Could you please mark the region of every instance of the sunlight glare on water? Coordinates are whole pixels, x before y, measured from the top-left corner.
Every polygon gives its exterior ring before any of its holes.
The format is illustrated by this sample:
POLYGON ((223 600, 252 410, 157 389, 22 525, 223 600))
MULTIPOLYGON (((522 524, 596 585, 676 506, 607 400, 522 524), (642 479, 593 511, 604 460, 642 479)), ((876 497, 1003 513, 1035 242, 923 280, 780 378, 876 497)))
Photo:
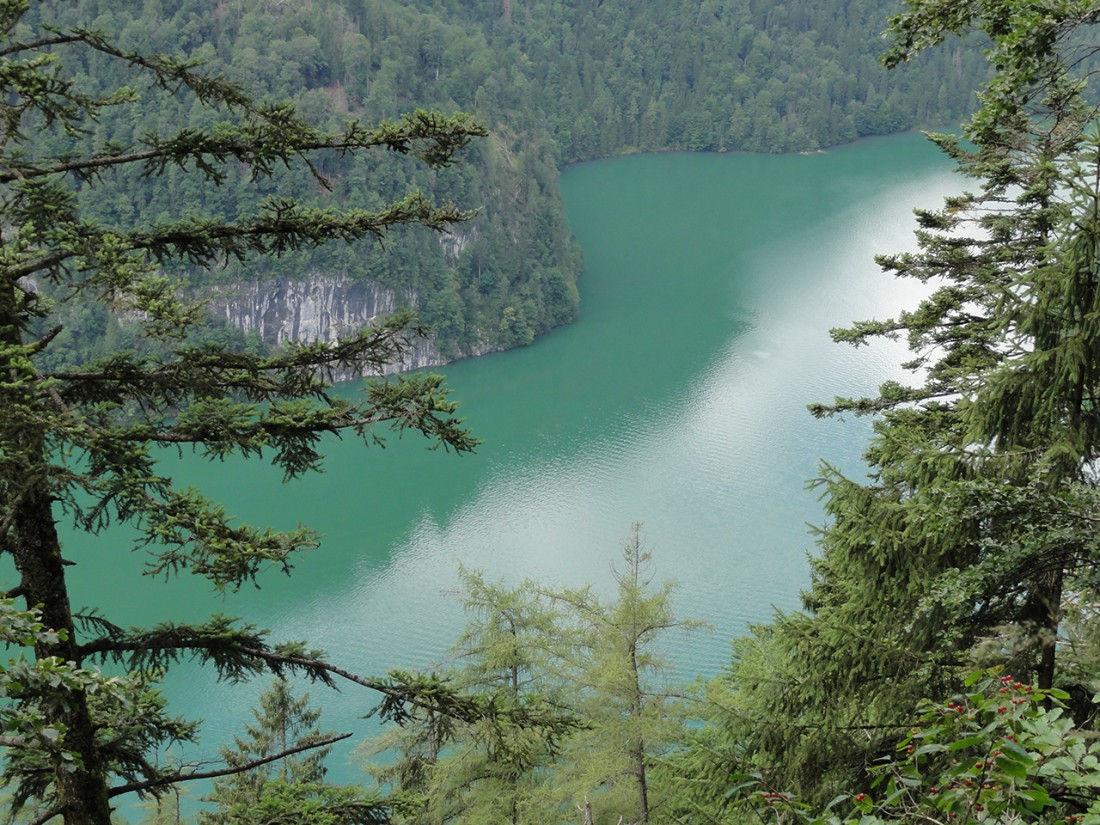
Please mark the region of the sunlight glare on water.
MULTIPOLYGON (((677 613, 711 623, 714 631, 675 641, 670 653, 680 676, 713 675, 729 660, 729 639, 780 608, 794 609, 808 576, 805 554, 813 548, 806 524, 822 520, 816 494, 804 488, 823 458, 857 475, 869 422, 850 418, 814 422, 805 405, 872 391, 882 379, 899 377, 900 343, 857 349, 831 344, 827 329, 859 319, 891 316, 920 297, 918 288, 881 275, 871 256, 912 247, 912 207, 932 207, 958 186, 942 157, 909 134, 808 157, 656 155, 587 164, 567 170, 562 181, 570 219, 586 256, 580 320, 525 349, 452 365, 444 370, 476 434, 486 442, 475 457, 427 453, 410 438, 381 452, 334 441, 324 475, 284 487, 271 469, 254 463, 179 462, 177 474, 252 523, 289 527, 301 520, 325 533, 325 549, 302 558, 292 578, 266 577, 261 590, 214 598, 196 582, 142 585, 142 601, 118 605, 135 622, 224 611, 272 630, 272 639, 307 639, 345 668, 368 675, 438 663, 466 621, 457 595, 459 563, 511 584, 531 576, 549 585, 590 583, 604 595, 614 590, 610 571, 633 522, 641 522, 656 581, 675 579, 677 613)), ((203 745, 207 757, 239 730, 263 681, 239 687, 213 685, 210 674, 183 665, 165 683, 175 712, 207 718, 203 745)), ((315 687, 327 729, 371 731, 361 718, 375 698, 351 687, 336 695, 315 687)), ((121 579, 116 567, 135 563, 101 540, 101 557, 84 566, 99 576, 80 585, 89 603, 108 604, 121 579)), ((332 779, 353 782, 359 774, 336 759, 332 779)))

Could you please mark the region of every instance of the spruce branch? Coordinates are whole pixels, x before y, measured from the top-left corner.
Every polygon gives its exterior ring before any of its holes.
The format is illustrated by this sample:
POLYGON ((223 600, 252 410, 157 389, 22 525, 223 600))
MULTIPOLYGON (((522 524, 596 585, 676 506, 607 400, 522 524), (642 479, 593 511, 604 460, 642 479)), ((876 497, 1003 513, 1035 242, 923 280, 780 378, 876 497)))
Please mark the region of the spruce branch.
POLYGON ((171 774, 167 774, 145 781, 114 787, 107 794, 112 798, 130 793, 143 793, 147 791, 156 791, 169 785, 182 782, 211 779, 244 773, 294 755, 316 749, 326 747, 351 737, 354 733, 349 732, 328 736, 300 743, 271 755, 250 760, 244 764, 206 771, 182 771, 171 774))

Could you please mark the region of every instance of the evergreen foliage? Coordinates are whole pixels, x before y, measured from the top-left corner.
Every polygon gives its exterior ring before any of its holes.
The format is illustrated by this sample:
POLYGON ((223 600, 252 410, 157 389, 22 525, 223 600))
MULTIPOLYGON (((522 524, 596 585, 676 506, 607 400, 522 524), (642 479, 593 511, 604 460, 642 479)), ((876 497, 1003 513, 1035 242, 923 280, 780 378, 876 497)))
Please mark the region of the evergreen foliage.
MULTIPOLYGON (((41 822, 105 825, 118 795, 158 796, 185 779, 218 777, 210 822, 539 821, 721 821, 735 815, 733 777, 758 771, 767 788, 793 787, 813 806, 839 788, 870 787, 878 760, 906 741, 918 697, 950 693, 969 660, 992 655, 1035 677, 1043 697, 1059 679, 1087 698, 1094 658, 1095 486, 1100 140, 1084 90, 1091 53, 1082 33, 1100 14, 1088 0, 914 1, 893 23, 892 65, 973 28, 989 39, 993 73, 966 139, 935 138, 980 188, 920 217, 919 253, 882 259, 885 268, 938 286, 914 312, 835 333, 855 345, 880 335, 908 335, 920 381, 815 409, 878 414, 868 484, 824 468, 827 523, 804 607, 739 641, 731 673, 706 688, 710 716, 689 747, 653 643, 675 626, 667 588, 652 589, 637 531, 628 542, 613 604, 586 590, 547 591, 528 583, 510 591, 466 575, 473 624, 458 645, 466 660, 450 674, 366 679, 230 618, 128 629, 71 608, 57 520, 94 532, 120 521, 137 527, 151 574, 198 573, 220 589, 235 589, 317 543, 312 532, 251 529, 157 471, 158 448, 192 449, 208 458, 269 457, 288 479, 321 467, 323 438, 344 433, 377 444, 385 427, 416 430, 447 450, 475 447, 437 375, 370 383, 358 403, 327 392, 335 370, 383 370, 429 331, 405 313, 335 343, 295 344, 272 356, 259 342, 205 327, 199 294, 219 281, 272 276, 276 269, 345 271, 408 292, 451 355, 480 343, 514 346, 573 316, 578 258, 568 239, 555 187, 558 163, 637 149, 806 149, 949 116, 974 55, 954 44, 922 79, 873 89, 846 60, 868 55, 862 28, 878 3, 769 4, 434 3, 430 9, 378 2, 226 3, 215 8, 150 0, 138 12, 91 0, 77 5, 0 0, 0 215, 0 539, 17 577, 0 606, 0 636, 33 652, 1 670, 0 742, 13 809, 41 822), (324 784, 317 736, 311 711, 278 688, 221 770, 201 774, 157 764, 163 745, 194 739, 197 725, 170 716, 154 679, 184 656, 212 665, 219 679, 295 673, 330 684, 337 678, 378 690, 399 758, 376 775, 395 791, 392 809, 375 796, 324 784), (494 126, 491 139, 471 147, 484 178, 450 162, 483 129, 464 116, 408 111, 410 97, 452 109, 467 104, 494 126), (402 226, 427 230, 385 257, 364 249, 402 226), (486 220, 423 195, 424 188, 486 205, 486 220), (1065 666, 1057 658, 1059 636, 1083 652, 1065 666), (220 73, 271 94, 260 103, 220 73), (365 111, 392 118, 370 127, 349 116, 365 111), (130 675, 108 678, 89 666, 102 661, 130 675)), ((1023 759, 996 768, 1019 774, 1023 759)), ((1011 796, 1014 812, 1034 797, 1011 796)))
MULTIPOLYGON (((989 38, 993 77, 982 94, 982 107, 964 128, 965 142, 947 134, 931 136, 977 187, 934 212, 917 212, 919 252, 879 258, 884 270, 928 284, 931 292, 914 311, 833 332, 836 339, 859 345, 879 336, 905 336, 912 352, 913 385, 885 384, 877 397, 849 399, 812 407, 817 415, 845 412, 877 415, 869 450, 870 483, 859 483, 826 466, 820 482, 827 518, 802 612, 785 614, 737 644, 724 707, 697 751, 700 773, 760 769, 771 787, 788 787, 822 805, 840 788, 866 786, 873 766, 906 733, 917 699, 955 689, 963 666, 985 660, 1004 662, 1045 689, 1059 682, 1088 698, 1091 684, 1071 684, 1082 672, 1057 668, 1058 639, 1084 627, 1062 625, 1066 596, 1086 604, 1095 592, 1098 549, 1093 530, 1098 501, 1095 479, 1098 343, 1095 335, 1098 150, 1095 111, 1084 94, 1092 53, 1086 30, 1098 19, 1095 2, 961 3, 915 0, 891 24, 893 43, 885 62, 895 66, 952 34, 979 31, 989 38)), ((1083 719, 1092 713, 1087 699, 1076 710, 1083 719)), ((713 796, 706 804, 721 809, 723 800, 713 796)))
POLYGON ((794 794, 769 788, 754 774, 740 775, 728 797, 736 821, 770 821, 808 825, 874 825, 885 822, 912 823, 945 822, 960 823, 1095 823, 1100 816, 1100 747, 1086 733, 1075 727, 1062 702, 1069 697, 1064 691, 1037 689, 998 669, 970 674, 959 691, 943 701, 921 700, 915 710, 915 723, 891 754, 872 769, 874 777, 870 791, 839 795, 823 808, 806 804, 794 794))
POLYGON ((671 631, 696 629, 697 623, 676 619, 670 605, 671 584, 655 587, 647 573, 649 559, 636 528, 623 549, 623 563, 616 571, 616 599, 605 603, 589 589, 548 589, 528 580, 513 588, 486 583, 481 575, 464 571, 466 607, 473 616, 454 651, 456 664, 446 678, 464 692, 490 696, 499 707, 520 706, 526 719, 558 719, 554 725, 501 726, 480 720, 468 725, 428 711, 375 742, 374 753, 396 757, 370 767, 379 784, 392 785, 396 822, 435 825, 453 821, 508 824, 570 822, 583 817, 590 823, 665 822, 669 775, 661 773, 664 758, 683 737, 683 691, 671 684, 668 665, 659 652, 671 631))
POLYGON ((132 51, 100 29, 36 23, 48 5, 8 0, 0 4, 0 213, 3 217, 0 280, 0 540, 16 577, 6 596, 25 600, 27 612, 4 607, 5 637, 33 648, 34 662, 10 665, 3 773, 15 810, 29 808, 37 821, 107 825, 113 798, 130 793, 155 795, 196 774, 158 767, 157 748, 195 737, 196 725, 170 716, 152 679, 183 656, 211 664, 220 679, 243 679, 263 671, 298 672, 327 683, 338 677, 379 689, 393 714, 410 702, 469 715, 483 711, 421 681, 368 680, 326 663, 300 643, 272 644, 265 632, 219 615, 200 625, 161 624, 149 629, 122 629, 97 612, 78 616, 67 595, 71 561, 63 558, 57 523, 63 518, 93 533, 118 522, 135 526, 152 574, 201 574, 217 588, 237 588, 269 568, 288 570, 295 552, 318 544, 306 529, 283 533, 233 523, 222 509, 192 490, 179 490, 157 470, 158 449, 169 445, 214 459, 233 454, 268 458, 289 478, 320 467, 323 437, 343 433, 377 444, 385 429, 417 431, 444 448, 469 452, 476 442, 457 420, 439 375, 370 383, 359 401, 330 396, 325 375, 344 365, 377 370, 397 358, 421 330, 405 314, 332 344, 298 344, 274 356, 230 352, 218 341, 194 341, 188 334, 202 323, 202 309, 180 297, 171 273, 180 262, 202 265, 316 247, 330 240, 380 239, 404 224, 446 230, 470 214, 414 191, 396 201, 368 206, 311 206, 277 194, 236 217, 140 215, 122 225, 89 214, 82 205, 113 170, 133 170, 157 178, 174 169, 212 186, 227 185, 226 169, 244 169, 259 182, 281 166, 310 165, 312 153, 388 150, 443 168, 482 129, 463 115, 444 116, 421 111, 371 127, 351 121, 330 132, 307 123, 290 104, 255 103, 241 88, 184 60, 132 51), (82 367, 50 369, 45 356, 66 327, 57 317, 58 305, 101 302, 132 317, 151 350, 122 350, 82 367), (216 112, 216 123, 160 129, 125 145, 96 132, 107 110, 136 112, 134 100, 159 96, 216 112), (122 663, 131 676, 106 679, 88 666, 105 660, 122 663), (73 68, 73 56, 106 67, 97 85, 73 68), (86 142, 85 151, 71 153, 72 139, 86 142), (127 82, 103 88, 107 77, 127 82))
POLYGON ((375 796, 369 796, 360 789, 326 784, 324 762, 332 742, 345 738, 322 733, 316 725, 322 713, 310 706, 308 693, 296 698, 285 679, 277 679, 259 698, 259 709, 254 709, 255 725, 245 725, 246 738, 234 737, 234 748, 222 748, 222 757, 229 768, 247 767, 295 749, 305 749, 298 755, 284 755, 276 760, 214 782, 214 790, 205 800, 215 804, 214 809, 199 814, 199 825, 272 825, 289 822, 306 822, 324 825, 371 825, 390 821, 388 807, 375 796))
POLYGON ((577 716, 589 724, 566 742, 545 796, 557 815, 544 821, 557 822, 572 808, 583 809, 588 820, 599 825, 614 825, 618 822, 647 823, 666 820, 668 783, 656 780, 664 757, 682 740, 684 720, 683 691, 671 683, 668 660, 660 653, 673 631, 699 630, 700 624, 676 618, 670 603, 673 586, 669 581, 656 588, 648 571, 652 555, 644 550, 637 524, 623 547, 621 564, 613 571, 617 586, 614 602, 604 603, 588 589, 563 591, 554 595, 555 600, 566 606, 581 630, 582 655, 568 672, 577 716))
MULTIPOLYGON (((102 222, 125 227, 138 214, 174 221, 195 212, 229 221, 254 209, 263 198, 292 196, 320 205, 367 190, 368 206, 377 206, 417 187, 481 207, 478 216, 449 236, 407 232, 382 257, 359 245, 288 251, 277 263, 256 258, 212 270, 181 264, 198 296, 240 281, 334 273, 389 289, 431 327, 444 358, 516 346, 576 317, 581 256, 569 234, 558 190, 558 171, 563 163, 638 151, 810 151, 867 136, 956 120, 972 107, 972 92, 986 71, 977 51, 955 44, 913 72, 888 76, 877 66, 878 36, 890 0, 808 0, 793 7, 764 0, 685 0, 673 3, 562 0, 528 3, 361 0, 315 0, 303 4, 239 0, 212 6, 192 0, 159 0, 136 4, 87 0, 50 11, 68 24, 117 33, 123 48, 181 53, 275 101, 293 100, 307 121, 337 129, 348 117, 394 118, 418 105, 472 112, 494 135, 472 149, 469 163, 442 170, 361 154, 319 153, 313 165, 333 186, 330 193, 304 167, 253 184, 248 168, 227 166, 221 187, 171 167, 153 183, 139 174, 113 169, 95 190, 79 193, 82 209, 102 222)), ((213 115, 185 98, 144 96, 135 109, 102 112, 94 138, 126 147, 172 123, 194 129, 213 125, 213 115)), ((102 308, 80 307, 83 335, 63 334, 51 356, 71 364, 107 354, 126 331, 102 308)), ((119 86, 108 60, 77 57, 80 81, 96 91, 119 86)), ((86 151, 92 138, 57 135, 53 152, 86 151)), ((240 334, 225 329, 219 333, 241 347, 240 334)))
POLYGON ((502 725, 488 717, 464 723, 428 710, 382 736, 370 749, 382 758, 369 768, 378 785, 392 787, 397 822, 419 825, 434 825, 450 821, 497 823, 531 822, 540 815, 538 795, 547 770, 563 743, 581 723, 570 708, 569 688, 561 673, 561 660, 571 658, 571 633, 561 612, 528 580, 513 588, 486 582, 481 574, 463 570, 465 608, 471 618, 453 650, 455 665, 446 671, 448 681, 464 693, 483 696, 500 708, 523 708, 527 716, 538 714, 554 722, 543 725, 502 725))

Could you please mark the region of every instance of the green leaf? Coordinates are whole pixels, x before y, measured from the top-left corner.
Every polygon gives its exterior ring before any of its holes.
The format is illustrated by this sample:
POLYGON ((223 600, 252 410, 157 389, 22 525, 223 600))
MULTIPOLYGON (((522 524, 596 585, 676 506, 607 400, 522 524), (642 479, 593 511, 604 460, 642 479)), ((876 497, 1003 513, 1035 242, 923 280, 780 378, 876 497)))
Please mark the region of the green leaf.
POLYGON ((953 742, 947 746, 947 750, 952 751, 957 751, 973 747, 982 743, 988 741, 988 737, 981 735, 975 735, 953 742))
POLYGON ((942 752, 948 750, 948 746, 941 743, 928 743, 919 747, 913 752, 912 756, 915 757, 930 753, 942 752))
POLYGON ((1014 779, 1023 781, 1027 779, 1029 771, 1027 767, 1023 762, 1002 756, 996 758, 995 763, 998 769, 1006 775, 1014 779))
POLYGON ((1029 752, 1016 741, 1008 740, 1003 740, 999 746, 1003 752, 1003 756, 1030 766, 1035 764, 1034 759, 1029 752))
POLYGON ((1019 797, 1025 800, 1025 804, 1028 809, 1036 812, 1040 812, 1047 807, 1053 805, 1053 801, 1049 795, 1043 788, 1037 786, 1024 790, 1018 791, 1019 797))

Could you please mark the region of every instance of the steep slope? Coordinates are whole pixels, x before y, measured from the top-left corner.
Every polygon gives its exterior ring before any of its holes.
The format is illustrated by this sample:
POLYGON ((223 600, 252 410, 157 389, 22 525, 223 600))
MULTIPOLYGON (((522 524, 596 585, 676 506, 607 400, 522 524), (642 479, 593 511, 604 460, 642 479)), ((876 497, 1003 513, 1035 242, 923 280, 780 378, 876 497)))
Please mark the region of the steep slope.
MULTIPOLYGON (((315 332, 336 335, 344 323, 366 321, 365 311, 347 311, 369 291, 365 305, 413 305, 437 331, 431 361, 526 344, 576 316, 580 255, 566 225, 556 179, 562 163, 635 151, 694 150, 808 151, 854 139, 952 119, 967 109, 980 70, 976 53, 944 49, 938 62, 888 76, 876 64, 877 34, 893 4, 877 0, 815 0, 794 4, 752 0, 678 0, 666 4, 631 0, 417 0, 409 4, 388 0, 227 0, 215 6, 193 0, 146 0, 140 7, 111 0, 63 4, 61 13, 118 38, 125 48, 183 53, 272 99, 292 99, 313 120, 324 123, 356 117, 375 122, 421 107, 469 111, 493 132, 457 167, 429 174, 398 157, 354 159, 330 155, 317 168, 334 183, 330 194, 305 174, 283 176, 262 192, 231 178, 217 188, 172 169, 154 187, 146 178, 119 176, 86 207, 102 223, 127 223, 136 213, 167 219, 202 211, 230 219, 271 196, 324 200, 365 189, 381 203, 416 187, 481 211, 451 236, 415 230, 387 241, 385 254, 364 244, 258 262, 234 262, 219 271, 180 271, 179 276, 206 293, 218 286, 218 314, 238 327, 226 335, 272 346, 294 323, 295 306, 279 299, 288 280, 307 278, 328 301, 321 314, 339 320, 315 332), (236 303, 229 285, 243 282, 268 309, 267 324, 258 324, 256 312, 236 303)), ((132 143, 146 132, 166 133, 209 117, 182 96, 172 103, 122 107, 81 140, 89 147, 132 143)), ((84 328, 104 333, 61 342, 63 358, 82 359, 105 347, 118 321, 88 307, 84 328)), ((93 59, 85 66, 89 91, 107 83, 107 64, 93 59)))

